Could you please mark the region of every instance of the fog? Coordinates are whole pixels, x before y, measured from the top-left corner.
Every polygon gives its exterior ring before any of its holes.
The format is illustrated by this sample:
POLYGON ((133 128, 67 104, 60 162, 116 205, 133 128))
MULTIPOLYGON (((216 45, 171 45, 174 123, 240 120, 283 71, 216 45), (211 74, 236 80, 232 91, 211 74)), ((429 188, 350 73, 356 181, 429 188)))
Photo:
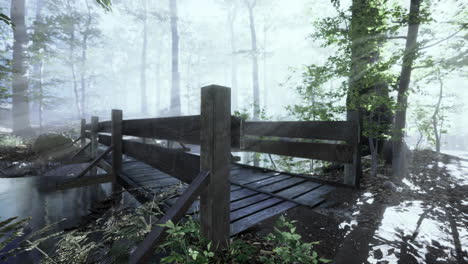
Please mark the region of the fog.
MULTIPOLYGON (((42 57, 43 119, 44 124, 78 119, 82 116, 98 115, 103 119, 108 119, 112 108, 123 109, 124 117, 159 116, 171 115, 171 30, 169 1, 146 0, 147 31, 146 52, 143 54, 144 36, 144 1, 113 1, 111 11, 106 11, 93 0, 27 0, 26 5, 26 26, 29 35, 35 33, 34 25, 39 13, 43 22, 51 28, 44 47, 37 48, 42 57), (56 17, 75 14, 78 18, 74 23, 75 36, 74 50, 70 51, 71 36, 61 29, 67 21, 61 21, 56 17), (79 108, 77 94, 85 99, 81 114, 79 108), (90 32, 85 45, 83 40, 85 29, 90 32), (148 104, 146 114, 141 105, 144 101, 148 104), (142 86, 147 88, 142 97, 142 86)), ((235 77, 237 82, 232 111, 247 109, 251 114, 253 103, 251 45, 248 10, 244 1, 196 0, 178 0, 177 5, 178 16, 180 97, 181 115, 199 114, 200 87, 211 84, 233 87, 233 76, 232 63, 236 64, 235 77), (232 38, 231 40, 229 16, 234 14, 232 38)), ((317 30, 313 22, 338 13, 330 1, 295 0, 291 1, 276 0, 272 1, 258 0, 254 9, 258 56, 260 97, 258 103, 268 117, 274 120, 294 119, 285 107, 304 103, 295 88, 302 82, 305 66, 313 64, 322 65, 337 51, 332 47, 322 47, 323 42, 310 37, 317 30)), ((466 31, 459 32, 455 37, 442 41, 457 31, 456 26, 447 22, 467 6, 461 1, 445 1, 430 8, 435 21, 421 25, 420 33, 432 29, 432 37, 423 35, 420 39, 429 43, 441 42, 425 50, 427 54, 440 57, 449 56, 447 47, 455 42, 466 41, 466 31)), ((468 119, 465 115, 468 103, 466 62, 462 69, 449 74, 444 79, 445 97, 442 104, 452 109, 446 111, 445 125, 448 134, 467 137, 468 119)), ((417 136, 415 108, 419 105, 436 105, 439 85, 436 81, 417 81, 426 75, 428 71, 415 69, 412 77, 407 129, 411 145, 417 136)), ((1 24, 0 51, 4 60, 12 58, 13 35, 11 27, 1 24)), ((26 75, 30 80, 28 89, 33 93, 37 79, 33 71, 37 61, 29 60, 26 75)), ((39 123, 37 100, 31 99, 29 103, 31 125, 38 127, 39 123)), ((394 39, 385 44, 388 54, 403 50, 404 40, 394 39)), ((345 80, 341 78, 332 79, 323 85, 326 90, 338 89, 345 80)), ((2 100, 2 119, 7 120, 12 99, 2 100)), ((11 1, 2 1, 0 7, 5 15, 10 13, 11 1)), ((0 82, 11 91, 11 79, 5 78, 0 82)), ((393 1, 407 8, 410 1, 393 1)), ((351 1, 341 1, 341 7, 344 11, 351 1)), ((394 73, 400 73, 401 63, 393 67, 394 73)), ((34 41, 30 38, 26 46, 32 47, 34 41)), ((403 26, 400 30, 402 36, 408 30, 403 26)), ((338 103, 345 105, 345 97, 338 103)))

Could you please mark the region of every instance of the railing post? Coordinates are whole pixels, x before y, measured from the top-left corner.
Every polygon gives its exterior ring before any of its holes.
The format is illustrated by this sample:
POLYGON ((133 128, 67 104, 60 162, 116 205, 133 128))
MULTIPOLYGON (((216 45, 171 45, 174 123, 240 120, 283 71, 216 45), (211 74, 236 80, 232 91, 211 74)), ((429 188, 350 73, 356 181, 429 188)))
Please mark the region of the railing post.
POLYGON ((122 167, 122 124, 123 114, 122 110, 112 109, 112 132, 111 143, 113 147, 112 156, 113 191, 115 192, 121 190, 117 182, 117 178, 119 177, 119 173, 122 167))
POLYGON ((230 112, 230 89, 226 87, 212 85, 201 88, 201 153, 200 161, 201 171, 210 171, 210 182, 205 190, 201 195, 200 204, 200 209, 201 231, 203 236, 212 241, 213 245, 219 249, 226 247, 229 243, 230 231, 230 178, 229 180, 230 166, 231 123, 230 112))
MULTIPOLYGON (((97 116, 92 116, 91 121, 91 147, 91 158, 94 159, 97 157, 98 139, 97 135, 98 131, 99 119, 97 116)), ((96 175, 97 173, 97 168, 95 167, 91 170, 90 174, 92 175, 96 175)))
POLYGON ((353 111, 348 114, 348 121, 353 122, 354 126, 353 126, 357 131, 355 132, 357 136, 353 141, 348 143, 353 144, 353 164, 345 164, 344 175, 344 184, 355 186, 356 188, 360 188, 360 179, 362 174, 361 161, 361 119, 359 111, 353 111))
POLYGON ((81 148, 83 148, 86 144, 86 139, 85 135, 86 131, 86 121, 85 119, 81 119, 81 125, 80 130, 81 142, 80 140, 81 148))

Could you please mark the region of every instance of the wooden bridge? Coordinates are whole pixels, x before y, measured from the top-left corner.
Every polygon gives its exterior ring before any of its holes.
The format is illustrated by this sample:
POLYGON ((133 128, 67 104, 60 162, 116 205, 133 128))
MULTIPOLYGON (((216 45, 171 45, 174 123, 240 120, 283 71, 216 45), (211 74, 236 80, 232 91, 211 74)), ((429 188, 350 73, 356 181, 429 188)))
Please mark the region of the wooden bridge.
MULTIPOLYGON (((80 156, 88 148, 92 159, 88 167, 72 180, 58 185, 57 188, 63 189, 108 182, 112 182, 114 191, 124 187, 141 202, 151 201, 163 188, 183 182, 188 185, 182 194, 167 201, 169 208, 159 222, 164 223, 170 220, 177 222, 186 214, 199 213, 202 234, 216 245, 223 247, 229 243, 229 237, 238 234, 261 221, 300 205, 313 208, 325 202, 323 195, 340 189, 346 185, 358 187, 361 172, 360 159, 360 129, 357 121, 315 122, 286 122, 246 121, 230 115, 230 88, 213 85, 201 88, 201 114, 194 116, 123 120, 121 110, 112 110, 112 117, 110 121, 99 122, 98 117, 92 117, 90 125, 82 119, 81 128, 81 148, 74 156, 80 156), (230 151, 247 151, 345 163, 344 184, 320 181, 306 176, 270 170, 236 163, 230 151), (181 148, 168 148, 157 144, 145 143, 147 138, 166 140, 180 143, 181 148), (184 144, 200 145, 200 154, 188 152, 184 144), (97 174, 97 167, 102 168, 107 174, 97 174)), ((155 246, 165 238, 165 229, 157 226, 131 256, 130 263, 140 263, 151 255, 155 246)))

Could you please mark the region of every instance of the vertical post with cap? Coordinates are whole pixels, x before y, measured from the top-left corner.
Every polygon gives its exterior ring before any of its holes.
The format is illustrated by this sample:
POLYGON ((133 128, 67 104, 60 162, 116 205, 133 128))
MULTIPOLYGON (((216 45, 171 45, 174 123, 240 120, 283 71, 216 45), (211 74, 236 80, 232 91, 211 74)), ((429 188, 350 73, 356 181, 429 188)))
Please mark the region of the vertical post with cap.
POLYGON ((113 192, 121 190, 117 182, 117 178, 119 177, 119 173, 122 167, 122 126, 123 114, 122 110, 112 109, 112 126, 111 131, 112 135, 111 138, 111 144, 113 147, 112 154, 112 158, 113 192))
POLYGON ((230 150, 231 144, 231 128, 230 105, 231 101, 229 88, 215 85, 212 85, 201 88, 201 141, 200 164, 202 171, 210 171, 210 183, 201 195, 200 202, 200 209, 201 231, 203 236, 211 241, 213 245, 219 249, 227 247, 229 243, 230 231, 230 186, 229 171, 231 156, 230 150))
POLYGON ((81 147, 82 149, 85 146, 86 142, 86 121, 85 119, 81 119, 80 135, 81 139, 80 141, 81 147))
POLYGON ((353 125, 352 126, 353 130, 352 133, 355 137, 351 140, 347 142, 353 146, 353 160, 351 164, 345 164, 344 177, 344 184, 351 185, 357 188, 361 187, 360 186, 360 179, 362 174, 361 159, 361 125, 362 121, 359 111, 353 111, 348 114, 348 121, 351 121, 353 125))
MULTIPOLYGON (((96 116, 92 116, 91 121, 91 158, 94 159, 97 157, 98 139, 98 134, 99 118, 96 116)), ((90 174, 92 175, 96 175, 97 173, 97 168, 95 167, 91 170, 90 174)))

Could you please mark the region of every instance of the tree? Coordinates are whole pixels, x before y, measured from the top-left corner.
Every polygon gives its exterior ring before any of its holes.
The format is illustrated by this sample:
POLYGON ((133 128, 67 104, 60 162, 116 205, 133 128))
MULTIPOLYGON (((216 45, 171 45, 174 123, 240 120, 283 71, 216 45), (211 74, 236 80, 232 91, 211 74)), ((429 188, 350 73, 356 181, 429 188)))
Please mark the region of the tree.
POLYGON ((252 61, 252 78, 253 100, 253 120, 259 120, 260 108, 260 102, 259 79, 259 73, 258 58, 257 37, 255 24, 254 9, 257 3, 257 0, 245 0, 245 4, 248 10, 249 24, 251 43, 251 48, 250 53, 252 61))
POLYGON ((172 61, 171 68, 172 66, 171 83, 172 84, 171 93, 170 110, 172 115, 181 115, 180 89, 180 84, 179 61, 179 44, 178 23, 177 0, 169 0, 170 14, 171 35, 172 41, 172 61))
POLYGON ((147 40, 148 36, 147 35, 147 29, 148 25, 147 16, 148 9, 147 4, 147 0, 143 0, 143 39, 142 48, 141 67, 141 71, 140 69, 141 75, 140 79, 141 91, 141 113, 143 114, 147 114, 148 110, 147 108, 146 81, 147 56, 147 40))
POLYGON ((26 60, 25 47, 28 41, 28 36, 26 31, 25 18, 25 0, 11 0, 11 20, 14 25, 13 32, 14 37, 12 69, 12 92, 13 106, 12 110, 13 118, 13 132, 16 134, 27 134, 31 128, 29 116, 30 117, 28 97, 28 80, 26 76, 26 69, 27 71, 26 60))
POLYGON ((232 110, 236 111, 238 108, 238 92, 237 71, 238 73, 237 66, 237 57, 236 48, 237 50, 235 31, 235 23, 237 16, 238 10, 238 6, 237 1, 225 1, 223 2, 228 5, 227 12, 227 21, 229 29, 229 39, 231 51, 231 80, 232 102, 232 110))
POLYGON ((397 105, 393 133, 393 151, 392 166, 393 172, 397 174, 401 173, 401 169, 404 169, 405 151, 403 144, 404 129, 406 124, 406 116, 408 100, 408 90, 410 82, 413 64, 414 61, 417 55, 417 40, 420 22, 421 0, 411 0, 410 9, 408 19, 408 30, 406 38, 406 43, 403 58, 403 63, 398 85, 397 105))

